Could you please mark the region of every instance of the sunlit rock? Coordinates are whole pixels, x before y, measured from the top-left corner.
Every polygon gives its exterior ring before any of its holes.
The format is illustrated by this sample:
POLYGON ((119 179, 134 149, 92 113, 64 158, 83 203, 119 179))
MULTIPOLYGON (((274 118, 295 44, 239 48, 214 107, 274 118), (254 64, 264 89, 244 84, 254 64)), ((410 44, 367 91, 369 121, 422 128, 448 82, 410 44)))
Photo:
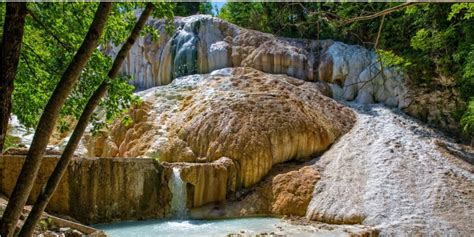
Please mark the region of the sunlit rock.
MULTIPOLYGON (((69 216, 86 224, 110 222, 121 220, 163 218, 169 207, 170 195, 167 186, 163 185, 162 170, 158 163, 151 159, 85 158, 75 157, 70 163, 45 211, 69 216)), ((16 183, 17 178, 21 171, 25 156, 13 155, 1 155, 0 160, 0 192, 10 197, 16 183)), ((49 177, 55 168, 59 158, 58 156, 45 156, 28 200, 32 205, 43 189, 49 177)))
POLYGON ((224 157, 232 159, 237 168, 237 187, 247 187, 256 183, 276 164, 293 159, 305 159, 322 152, 340 136, 350 129, 354 121, 353 112, 322 94, 317 83, 309 83, 283 75, 266 74, 251 68, 236 68, 216 71, 210 75, 196 75, 179 78, 169 85, 146 90, 139 93, 143 101, 142 105, 129 110, 134 123, 125 125, 118 121, 113 124, 110 130, 104 131, 97 137, 89 137, 88 142, 90 156, 152 157, 164 162, 182 162, 201 163, 212 162, 224 157))
POLYGON ((332 84, 332 88, 334 97, 349 100, 354 100, 359 103, 366 104, 381 102, 389 106, 403 108, 408 105, 407 92, 404 83, 404 75, 400 72, 393 68, 383 66, 376 54, 372 51, 359 46, 348 45, 338 42, 334 42, 328 49, 323 57, 319 66, 320 79, 332 84))
POLYGON ((169 170, 170 167, 179 168, 181 179, 188 184, 188 189, 189 196, 187 206, 192 208, 201 206, 204 204, 222 201, 227 199, 228 194, 236 191, 237 175, 237 168, 232 159, 226 157, 222 157, 214 162, 204 163, 185 163, 181 162, 175 163, 163 163, 165 170, 169 170))
POLYGON ((261 182, 254 186, 230 197, 226 202, 213 203, 199 208, 194 208, 189 211, 192 218, 205 219, 235 218, 257 216, 304 216, 309 203, 311 199, 315 184, 320 178, 319 172, 308 164, 298 164, 294 162, 276 165, 272 170, 261 182))
POLYGON ((357 115, 357 121, 351 131, 344 135, 327 151, 322 155, 315 166, 315 170, 322 170, 320 179, 316 184, 313 196, 307 211, 307 217, 313 220, 329 223, 346 224, 360 224, 373 226, 381 230, 381 236, 418 235, 426 236, 435 235, 467 236, 474 231, 473 217, 474 213, 474 167, 468 162, 473 153, 473 148, 460 146, 450 141, 441 135, 407 116, 396 113, 382 106, 354 105, 357 115), (452 151, 445 150, 442 146, 448 147, 452 151))
MULTIPOLYGON (((403 108, 407 106, 404 76, 391 68, 382 69, 375 53, 371 50, 358 46, 349 45, 329 40, 315 40, 283 38, 268 34, 239 27, 214 17, 202 15, 196 15, 188 17, 177 17, 174 21, 176 30, 173 34, 166 33, 164 20, 151 20, 147 23, 158 29, 160 37, 157 41, 153 41, 151 37, 141 38, 133 47, 122 68, 123 72, 134 77, 133 84, 140 89, 147 89, 155 86, 168 84, 175 78, 186 75, 209 73, 214 70, 229 67, 251 67, 267 73, 284 74, 307 81, 325 81, 330 83, 334 95, 347 100, 356 100, 362 103, 368 103, 381 102, 391 106, 403 108)), ((112 53, 118 50, 112 47, 112 53)))

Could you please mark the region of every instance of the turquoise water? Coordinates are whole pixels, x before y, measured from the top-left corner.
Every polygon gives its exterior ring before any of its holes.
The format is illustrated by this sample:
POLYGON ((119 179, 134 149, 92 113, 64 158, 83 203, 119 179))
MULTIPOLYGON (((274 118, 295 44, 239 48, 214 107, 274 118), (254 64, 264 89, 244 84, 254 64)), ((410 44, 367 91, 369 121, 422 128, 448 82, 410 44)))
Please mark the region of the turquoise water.
POLYGON ((212 220, 213 221, 203 220, 153 220, 143 221, 123 222, 108 224, 100 224, 93 227, 105 231, 108 236, 115 237, 140 237, 163 236, 181 236, 226 236, 229 234, 236 234, 244 232, 253 236, 260 233, 273 233, 282 234, 282 229, 285 224, 279 218, 242 218, 240 219, 212 220))

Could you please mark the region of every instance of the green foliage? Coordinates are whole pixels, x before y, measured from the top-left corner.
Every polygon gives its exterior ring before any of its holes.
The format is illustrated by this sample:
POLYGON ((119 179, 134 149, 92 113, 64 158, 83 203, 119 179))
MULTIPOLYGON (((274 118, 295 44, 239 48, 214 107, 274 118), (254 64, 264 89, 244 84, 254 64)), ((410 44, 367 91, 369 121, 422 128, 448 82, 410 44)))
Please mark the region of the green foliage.
POLYGON ((440 37, 436 37, 436 32, 426 30, 425 28, 419 30, 416 34, 411 40, 411 46, 415 49, 419 49, 423 51, 428 51, 431 49, 437 49, 441 47, 442 45, 442 40, 440 40, 440 37))
POLYGON ((3 24, 6 13, 6 4, 0 4, 0 24, 2 27, 0 27, 0 36, 3 35, 3 24))
POLYGON ((471 98, 466 111, 462 117, 461 120, 461 125, 463 126, 463 130, 465 133, 466 134, 472 136, 470 137, 474 137, 474 98, 471 98))
POLYGON ((467 20, 473 18, 474 16, 474 4, 470 3, 456 3, 451 6, 451 11, 448 16, 448 20, 454 19, 453 18, 457 15, 463 15, 463 19, 467 20))
POLYGON ((474 43, 472 44, 471 45, 471 49, 467 54, 466 58, 463 65, 462 66, 462 75, 458 81, 459 81, 459 85, 461 93, 467 97, 469 96, 472 97, 474 96, 474 43))
POLYGON ((254 2, 229 2, 222 7, 219 13, 219 17, 232 23, 234 23, 244 27, 261 31, 267 32, 271 32, 270 26, 271 22, 269 20, 268 16, 265 12, 266 8, 263 6, 270 3, 254 2))
MULTIPOLYGON (((158 19, 162 19, 164 18, 166 23, 165 28, 165 29, 168 34, 172 34, 173 33, 175 29, 174 30, 175 25, 173 24, 174 20, 175 12, 175 4, 173 4, 166 2, 155 2, 154 5, 154 10, 152 14, 153 18, 158 19)), ((146 25, 145 28, 150 28, 150 26, 146 25)), ((145 30, 144 35, 148 32, 145 30)), ((154 29, 157 34, 157 31, 154 27, 154 29)), ((155 39, 157 39, 156 36, 155 39)))
POLYGON ((19 146, 21 139, 18 137, 7 134, 6 137, 5 141, 4 148, 5 151, 11 148, 14 148, 19 146))
POLYGON ((45 231, 49 229, 51 229, 51 228, 53 224, 53 219, 50 217, 46 218, 43 218, 38 222, 40 230, 45 231))
POLYGON ((213 13, 212 11, 213 7, 211 3, 207 2, 203 3, 200 3, 199 8, 199 13, 201 14, 205 14, 212 15, 213 13))
POLYGON ((174 14, 178 16, 188 16, 196 14, 208 14, 212 15, 212 4, 208 2, 177 2, 174 9, 174 14))
POLYGON ((388 67, 393 66, 401 68, 406 68, 410 66, 411 64, 411 62, 407 61, 407 60, 391 51, 384 50, 378 49, 377 52, 381 62, 382 62, 384 66, 388 67))
MULTIPOLYGON (((28 3, 29 14, 26 19, 25 31, 13 98, 13 112, 18 118, 21 123, 28 127, 35 127, 44 108, 58 81, 82 42, 93 19, 98 3, 28 3)), ((88 100, 99 84, 108 79, 107 73, 113 63, 109 52, 115 45, 119 45, 126 40, 137 19, 135 14, 138 8, 144 8, 144 3, 115 3, 108 20, 104 34, 100 42, 100 46, 93 54, 82 74, 80 79, 60 112, 61 117, 58 123, 60 130, 68 129, 68 124, 66 118, 78 118, 88 100)), ((119 76, 112 84, 105 100, 101 103, 100 108, 109 120, 121 112, 137 99, 132 94, 134 88, 128 84, 129 77, 119 76)), ((174 4, 170 3, 154 3, 153 16, 157 18, 165 17, 172 18, 174 4)), ((146 27, 144 34, 150 34, 153 40, 158 40, 158 33, 151 27, 146 27)), ((4 11, 4 3, 0 8, 0 12, 4 11)))

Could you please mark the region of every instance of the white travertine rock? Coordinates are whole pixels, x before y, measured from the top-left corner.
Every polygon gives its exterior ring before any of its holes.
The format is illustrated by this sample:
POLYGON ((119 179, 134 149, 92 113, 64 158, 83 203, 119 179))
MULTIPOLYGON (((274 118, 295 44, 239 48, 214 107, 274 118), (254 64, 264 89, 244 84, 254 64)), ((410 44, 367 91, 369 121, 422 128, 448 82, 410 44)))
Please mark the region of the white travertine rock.
MULTIPOLYGON (((382 75, 376 54, 372 51, 361 47, 328 40, 312 40, 283 38, 251 30, 241 28, 214 17, 203 15, 197 15, 189 17, 175 18, 176 32, 169 36, 165 30, 165 22, 161 20, 150 20, 148 24, 155 26, 160 33, 160 39, 156 42, 152 42, 150 37, 140 39, 132 48, 122 69, 127 74, 132 75, 136 79, 132 83, 141 90, 156 86, 169 84, 174 78, 187 75, 209 73, 214 70, 229 67, 251 67, 264 72, 278 74, 284 74, 307 81, 325 81, 331 84, 338 84, 342 89, 342 99, 349 100, 356 100, 362 103, 373 103, 380 102, 388 105, 402 108, 407 106, 403 75, 390 68, 384 69, 382 75)), ((339 95, 340 91, 333 91, 333 95, 339 95)))
MULTIPOLYGON (((404 75, 393 68, 383 68, 383 74, 381 65, 377 56, 374 52, 362 47, 348 45, 338 42, 336 42, 329 47, 320 64, 320 79, 330 83, 338 84, 342 87, 342 98, 349 101, 354 100, 359 103, 366 104, 381 102, 389 106, 403 108, 407 106, 407 92, 404 83, 404 75), (327 70, 333 70, 328 73, 327 70)), ((341 92, 335 87, 331 87, 334 95, 339 95, 341 92)))
POLYGON ((335 101, 323 95, 316 83, 307 82, 283 75, 267 74, 251 68, 223 69, 207 75, 195 75, 178 78, 168 85, 149 89, 138 93, 144 101, 141 105, 130 110, 130 117, 134 120, 132 125, 124 125, 119 121, 115 122, 111 129, 95 137, 88 136, 87 144, 89 156, 110 157, 155 157, 161 161, 174 162, 209 163, 217 160, 222 157, 227 157, 236 162, 238 169, 237 187, 249 187, 266 175, 273 165, 294 159, 305 159, 323 151, 341 135, 349 130, 354 120, 352 112, 335 101))
POLYGON ((431 236, 435 235, 448 236, 467 236, 474 232, 474 166, 445 150, 441 144, 447 144, 469 157, 469 152, 464 151, 439 134, 407 116, 396 113, 380 105, 364 105, 352 104, 357 114, 357 121, 351 131, 345 134, 324 153, 316 163, 315 169, 321 171, 321 178, 316 184, 311 202, 307 210, 307 218, 328 223, 360 224, 372 226, 380 230, 381 236, 431 236))

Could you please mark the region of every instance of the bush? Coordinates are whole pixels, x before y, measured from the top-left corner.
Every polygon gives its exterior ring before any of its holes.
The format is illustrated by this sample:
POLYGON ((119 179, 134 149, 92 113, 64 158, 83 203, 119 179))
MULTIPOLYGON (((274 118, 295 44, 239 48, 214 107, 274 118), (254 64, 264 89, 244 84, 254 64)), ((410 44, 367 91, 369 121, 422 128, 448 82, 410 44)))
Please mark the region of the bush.
POLYGON ((471 98, 471 99, 467 107, 467 109, 461 119, 461 124, 463 128, 464 133, 471 137, 474 137, 474 98, 471 98))
POLYGON ((11 148, 17 148, 21 140, 19 137, 13 136, 7 134, 6 137, 4 145, 4 151, 5 151, 11 148))

